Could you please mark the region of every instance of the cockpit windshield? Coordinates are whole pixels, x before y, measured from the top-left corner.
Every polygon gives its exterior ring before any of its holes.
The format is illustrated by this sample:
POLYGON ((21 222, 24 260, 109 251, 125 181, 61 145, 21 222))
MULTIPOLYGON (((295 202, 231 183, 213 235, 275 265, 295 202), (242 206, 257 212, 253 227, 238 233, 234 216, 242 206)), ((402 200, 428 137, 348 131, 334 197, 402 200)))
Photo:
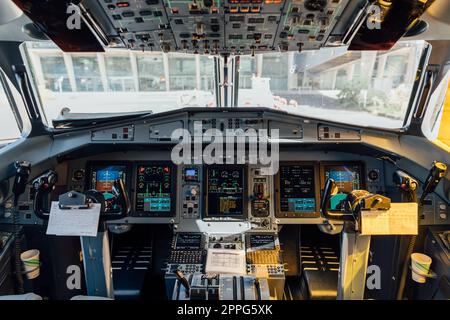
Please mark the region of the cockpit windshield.
POLYGON ((55 46, 45 42, 25 43, 27 56, 36 87, 49 124, 55 119, 74 116, 81 118, 138 112, 149 112, 156 113, 188 107, 221 107, 220 99, 215 98, 225 84, 239 90, 232 90, 237 96, 237 107, 243 108, 256 107, 266 107, 319 119, 363 126, 396 129, 402 127, 406 116, 421 55, 425 45, 425 41, 401 41, 389 51, 348 51, 346 47, 325 48, 313 51, 257 54, 253 56, 230 57, 236 61, 238 77, 234 77, 236 83, 217 75, 220 69, 215 66, 225 61, 210 56, 195 54, 129 51, 120 49, 109 49, 104 53, 64 53, 55 46))

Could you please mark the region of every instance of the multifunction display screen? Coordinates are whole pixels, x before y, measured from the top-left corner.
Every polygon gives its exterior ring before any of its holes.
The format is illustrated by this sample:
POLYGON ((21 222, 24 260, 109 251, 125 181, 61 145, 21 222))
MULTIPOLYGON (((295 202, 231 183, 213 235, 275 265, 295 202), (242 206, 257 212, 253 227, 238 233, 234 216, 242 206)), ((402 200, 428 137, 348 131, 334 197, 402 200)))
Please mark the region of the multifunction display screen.
POLYGON ((202 239, 202 235, 197 233, 181 233, 177 234, 176 239, 175 248, 179 250, 196 250, 201 249, 202 239))
POLYGON ((206 199, 208 216, 213 217, 228 217, 244 216, 244 192, 245 188, 244 179, 244 166, 232 166, 218 165, 206 167, 207 173, 206 189, 207 193, 206 199))
POLYGON ((91 171, 91 180, 90 189, 94 189, 103 193, 109 193, 113 190, 114 182, 118 179, 122 179, 123 182, 126 183, 127 167, 124 165, 93 165, 91 171))
POLYGON ((313 165, 281 165, 279 171, 279 200, 280 202, 279 207, 281 212, 298 213, 310 213, 316 211, 315 175, 315 169, 313 165))
POLYGON ((175 205, 175 171, 173 165, 163 164, 146 164, 146 165, 137 165, 136 194, 136 212, 144 212, 148 215, 163 216, 169 216, 174 213, 175 205))
POLYGON ((114 184, 116 180, 121 179, 125 185, 127 185, 128 173, 128 167, 124 164, 109 164, 91 163, 89 165, 90 179, 88 189, 94 189, 102 193, 105 200, 105 207, 104 211, 111 213, 118 213, 122 210, 121 205, 117 201, 117 199, 113 191, 114 184))
POLYGON ((330 201, 330 205, 329 209, 334 210, 339 210, 343 200, 346 198, 347 194, 354 190, 358 190, 362 188, 361 181, 361 166, 357 164, 353 165, 324 165, 325 176, 325 180, 329 178, 333 179, 339 191, 338 194, 331 196, 330 201))

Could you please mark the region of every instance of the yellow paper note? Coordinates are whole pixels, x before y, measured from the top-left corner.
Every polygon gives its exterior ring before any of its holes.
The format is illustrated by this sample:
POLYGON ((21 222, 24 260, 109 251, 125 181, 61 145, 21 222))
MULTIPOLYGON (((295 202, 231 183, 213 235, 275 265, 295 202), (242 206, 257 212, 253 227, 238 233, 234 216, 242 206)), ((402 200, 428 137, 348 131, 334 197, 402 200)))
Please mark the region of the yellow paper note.
POLYGON ((417 203, 391 203, 391 208, 388 210, 377 210, 363 211, 361 214, 361 235, 416 235, 418 232, 418 207, 417 203))

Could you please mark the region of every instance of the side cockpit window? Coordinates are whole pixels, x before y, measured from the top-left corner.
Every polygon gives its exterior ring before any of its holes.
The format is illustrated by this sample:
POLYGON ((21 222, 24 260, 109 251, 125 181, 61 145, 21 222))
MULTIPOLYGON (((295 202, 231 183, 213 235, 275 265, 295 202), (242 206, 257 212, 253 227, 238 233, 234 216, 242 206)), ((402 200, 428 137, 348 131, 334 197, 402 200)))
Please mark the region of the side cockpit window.
POLYGON ((450 69, 448 65, 447 70, 445 75, 431 97, 429 102, 429 106, 423 120, 422 130, 426 137, 434 143, 445 150, 450 151, 450 69))
POLYGON ((0 148, 18 139, 21 135, 21 131, 16 117, 14 114, 12 107, 12 101, 10 97, 11 93, 11 89, 8 85, 5 77, 1 73, 0 69, 0 148))

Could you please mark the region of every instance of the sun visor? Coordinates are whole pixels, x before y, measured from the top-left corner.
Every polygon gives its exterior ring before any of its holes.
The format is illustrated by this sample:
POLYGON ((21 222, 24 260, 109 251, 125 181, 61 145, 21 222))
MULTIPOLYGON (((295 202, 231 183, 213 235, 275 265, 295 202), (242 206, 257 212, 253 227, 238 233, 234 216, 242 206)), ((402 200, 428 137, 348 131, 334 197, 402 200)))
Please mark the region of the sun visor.
POLYGON ((103 46, 86 21, 86 17, 82 14, 80 9, 75 5, 81 1, 73 1, 51 0, 12 0, 35 24, 40 30, 44 33, 57 45, 65 52, 104 52, 103 46))
POLYGON ((390 50, 406 32, 419 21, 419 19, 431 5, 436 0, 379 0, 367 7, 366 14, 362 22, 361 26, 352 37, 349 46, 349 50, 390 50))

